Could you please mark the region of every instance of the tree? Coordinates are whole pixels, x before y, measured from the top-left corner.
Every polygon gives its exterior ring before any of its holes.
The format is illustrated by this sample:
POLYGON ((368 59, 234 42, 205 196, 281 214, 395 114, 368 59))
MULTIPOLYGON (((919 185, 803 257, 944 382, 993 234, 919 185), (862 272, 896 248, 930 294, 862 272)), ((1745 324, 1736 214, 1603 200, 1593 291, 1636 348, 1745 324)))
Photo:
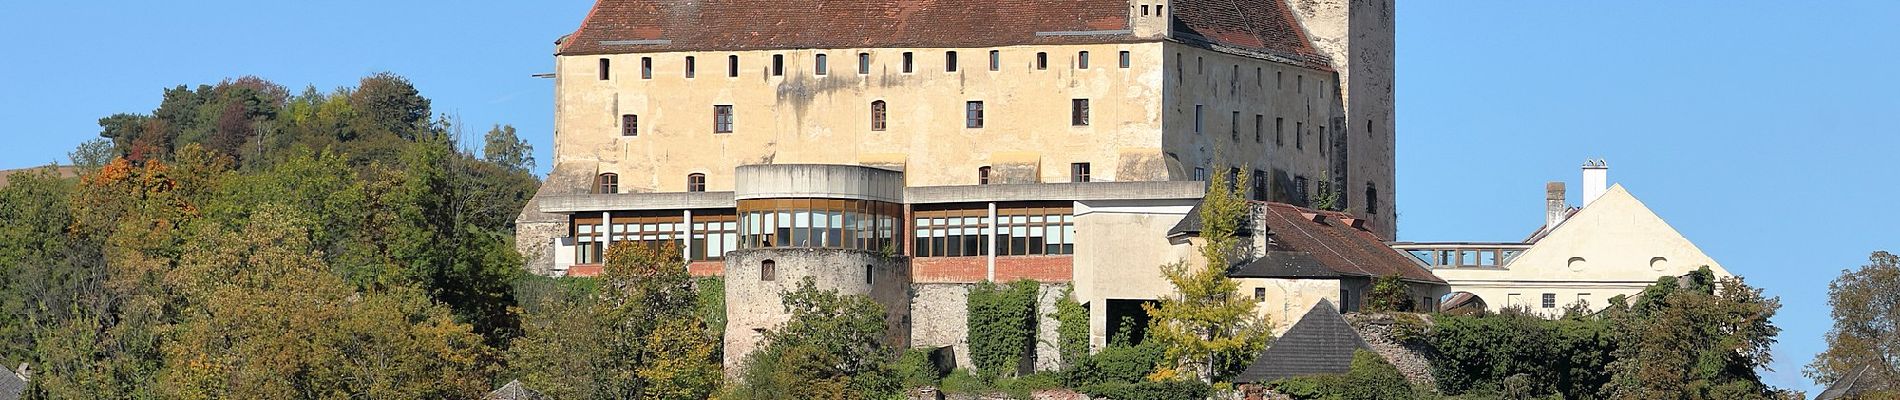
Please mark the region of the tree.
POLYGON ((812 277, 805 277, 794 290, 782 294, 784 308, 791 316, 785 324, 766 333, 764 345, 748 357, 741 373, 741 381, 721 399, 879 399, 895 395, 901 385, 890 363, 896 353, 883 342, 885 334, 884 308, 868 297, 859 295, 844 295, 832 290, 818 290, 812 277))
POLYGON ((1163 342, 1172 365, 1159 373, 1183 376, 1191 374, 1204 383, 1212 383, 1229 378, 1250 364, 1270 339, 1272 325, 1255 310, 1255 303, 1238 292, 1239 283, 1227 276, 1228 269, 1237 258, 1240 248, 1237 234, 1243 227, 1252 209, 1242 189, 1249 187, 1250 176, 1244 172, 1235 177, 1228 176, 1225 168, 1218 168, 1200 208, 1200 217, 1202 224, 1200 254, 1204 263, 1200 265, 1178 262, 1162 267, 1162 273, 1175 289, 1174 295, 1159 300, 1158 305, 1143 304, 1143 308, 1152 318, 1151 339, 1163 342))
POLYGON ((709 335, 698 315, 697 298, 679 251, 673 247, 620 243, 609 249, 599 292, 590 298, 559 307, 540 307, 554 312, 526 315, 523 336, 514 340, 509 353, 510 365, 525 383, 555 398, 605 399, 653 398, 678 395, 682 398, 703 398, 718 386, 717 338, 709 335))
POLYGON ((83 171, 93 171, 103 166, 112 159, 120 156, 119 150, 112 141, 102 138, 97 138, 82 143, 68 154, 71 164, 83 171))
POLYGON ((49 169, 14 172, 8 179, 9 185, 0 188, 0 221, 7 221, 0 225, 0 361, 10 365, 35 359, 34 343, 42 333, 69 318, 75 305, 72 300, 95 286, 87 284, 95 274, 87 269, 95 264, 85 251, 93 247, 74 239, 66 230, 73 224, 70 201, 75 186, 73 180, 60 178, 49 169))
POLYGON ((513 126, 497 124, 484 136, 483 160, 508 168, 513 171, 529 171, 535 167, 535 161, 533 157, 533 147, 524 140, 519 139, 513 126))
POLYGON ((1760 399, 1781 397, 1783 393, 1762 383, 1758 371, 1764 370, 1772 360, 1770 349, 1780 329, 1769 320, 1779 308, 1778 299, 1764 297, 1761 290, 1747 285, 1737 278, 1715 278, 1707 266, 1681 278, 1666 277, 1648 288, 1627 311, 1613 310, 1612 323, 1619 346, 1615 350, 1615 361, 1610 364, 1611 378, 1607 390, 1611 399, 1681 398, 1686 399, 1760 399))
POLYGON ((1818 383, 1832 383, 1857 368, 1866 366, 1874 382, 1900 382, 1900 256, 1878 250, 1869 257, 1869 263, 1853 270, 1844 270, 1829 286, 1829 299, 1834 323, 1826 337, 1828 348, 1817 356, 1804 370, 1804 374, 1818 383))

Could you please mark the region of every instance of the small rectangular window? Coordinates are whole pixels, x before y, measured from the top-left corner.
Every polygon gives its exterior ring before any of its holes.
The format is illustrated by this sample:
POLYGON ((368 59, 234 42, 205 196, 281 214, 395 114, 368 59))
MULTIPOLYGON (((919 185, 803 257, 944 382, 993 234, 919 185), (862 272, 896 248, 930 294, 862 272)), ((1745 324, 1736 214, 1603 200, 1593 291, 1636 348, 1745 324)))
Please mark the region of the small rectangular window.
POLYGON ((638 120, 636 115, 630 114, 622 115, 621 123, 623 136, 637 136, 638 132, 638 120))
POLYGON ((984 116, 984 105, 982 101, 968 101, 966 104, 966 128, 982 128, 984 116))
POLYGON ((1254 288, 1254 298, 1256 302, 1265 301, 1266 297, 1266 288, 1254 288))
POLYGON ((956 72, 958 69, 958 59, 956 51, 947 51, 945 54, 945 68, 946 72, 956 72))
POLYGON ((1303 88, 1304 84, 1303 75, 1296 75, 1296 93, 1303 93, 1303 88))
POLYGON ((1276 117, 1275 122, 1276 146, 1284 146, 1284 118, 1280 118, 1276 117))
POLYGON ((1000 71, 1000 51, 995 50, 991 50, 989 53, 989 71, 1000 71))
POLYGON ((861 75, 867 75, 870 71, 870 55, 867 53, 859 53, 858 58, 858 73, 861 75))
POLYGON ((1204 57, 1200 56, 1197 56, 1197 74, 1205 74, 1205 66, 1204 57))
POLYGON ((885 101, 878 100, 871 103, 871 130, 876 131, 882 131, 886 130, 887 122, 887 106, 885 101))
POLYGON ((1251 180, 1253 188, 1252 198, 1256 200, 1267 201, 1267 181, 1265 171, 1255 169, 1251 176, 1251 180))
POLYGON ((1131 53, 1128 51, 1119 51, 1119 67, 1124 69, 1131 68, 1131 53))
POLYGON ((1230 139, 1237 142, 1239 140, 1238 131, 1240 112, 1236 111, 1231 113, 1230 124, 1230 139))
POLYGON ((696 59, 692 56, 685 57, 684 74, 685 78, 694 78, 696 74, 696 59))
POLYGON ((912 52, 904 52, 902 55, 902 73, 912 73, 914 68, 914 56, 912 52))
POLYGON ((652 57, 642 57, 641 62, 641 71, 642 79, 652 79, 653 71, 652 57))
POLYGON ((1072 99, 1072 126, 1086 126, 1090 124, 1090 107, 1088 99, 1072 99))
POLYGON ((1089 69, 1089 51, 1079 51, 1077 58, 1077 69, 1089 69))
POLYGON ((738 77, 739 73, 739 56, 735 55, 730 55, 728 58, 728 77, 738 77))
POLYGON ((1046 70, 1048 62, 1047 59, 1047 52, 1038 52, 1036 56, 1036 70, 1046 70))
POLYGON ((729 105, 715 105, 714 115, 715 117, 715 133, 729 133, 733 132, 734 126, 734 117, 733 106, 729 105))
POLYGON ((1283 89, 1284 86, 1283 71, 1276 71, 1276 89, 1283 89))
POLYGON ((598 61, 598 80, 610 80, 610 60, 607 58, 600 58, 598 61))
POLYGON ((1304 138, 1303 122, 1296 122, 1294 135, 1296 140, 1296 149, 1303 149, 1303 136, 1304 138))
POLYGON ((1541 297, 1542 308, 1547 309, 1552 309, 1556 308, 1556 294, 1552 293, 1543 293, 1541 297))
POLYGON ((1078 183, 1090 182, 1091 178, 1090 163, 1071 163, 1071 182, 1078 183))
POLYGON ((784 56, 780 54, 774 54, 772 58, 772 76, 783 76, 784 68, 784 56))
POLYGON ((1263 128, 1264 116, 1262 115, 1256 114, 1254 121, 1254 136, 1257 143, 1263 143, 1263 128))
POLYGON ((1204 105, 1195 105, 1193 120, 1193 132, 1197 134, 1203 133, 1204 129, 1204 105))
POLYGON ((1141 5, 1140 8, 1141 15, 1146 16, 1150 15, 1149 6, 1147 5, 1141 5))
POLYGON ((828 75, 828 65, 827 54, 815 54, 815 74, 821 76, 828 75))
POLYGON ((1196 181, 1200 181, 1204 182, 1208 180, 1206 169, 1202 167, 1196 167, 1193 172, 1193 179, 1196 181))

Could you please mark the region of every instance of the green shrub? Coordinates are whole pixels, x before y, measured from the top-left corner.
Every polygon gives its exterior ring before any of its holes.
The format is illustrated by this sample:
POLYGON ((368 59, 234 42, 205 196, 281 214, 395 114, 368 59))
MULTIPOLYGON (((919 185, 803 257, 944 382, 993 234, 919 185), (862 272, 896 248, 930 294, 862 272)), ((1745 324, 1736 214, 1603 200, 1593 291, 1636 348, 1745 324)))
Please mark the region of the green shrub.
POLYGON ((1061 363, 1065 369, 1072 367, 1089 356, 1089 331, 1088 310, 1075 300, 1072 288, 1065 291, 1064 295, 1059 299, 1056 305, 1056 313, 1051 315, 1059 324, 1057 329, 1058 339, 1058 347, 1061 363))
POLYGON ((1350 371, 1343 375, 1320 375, 1285 379, 1267 384, 1275 391, 1295 399, 1354 400, 1376 400, 1409 399, 1417 397, 1416 393, 1398 370, 1375 353, 1359 349, 1354 355, 1350 371))
POLYGON ((999 379, 995 386, 1003 393, 1014 399, 1029 400, 1033 399, 1033 395, 1035 391, 1063 388, 1058 374, 1049 372, 1040 372, 1011 379, 999 379))
POLYGON ((696 292, 698 310, 697 312, 715 337, 722 338, 725 330, 727 319, 725 304, 724 281, 722 277, 708 277, 695 279, 694 287, 696 292))
POLYGON ((930 359, 931 349, 911 349, 904 352, 896 362, 894 368, 905 389, 930 386, 938 386, 946 371, 939 371, 937 367, 930 359))
POLYGON ((993 392, 993 388, 990 384, 966 369, 959 368, 951 372, 940 381, 939 390, 948 394, 981 394, 993 392))
POLYGON ((1192 380, 1171 380, 1167 381, 1146 381, 1131 383, 1116 382, 1082 386, 1078 391, 1097 398, 1120 400, 1161 400, 1204 399, 1210 396, 1212 391, 1210 385, 1192 380))
POLYGON ((1370 292, 1365 299, 1365 312, 1380 312, 1411 311, 1414 305, 1406 283, 1397 275, 1390 275, 1375 278, 1370 292))
POLYGON ((1561 394, 1568 398, 1595 398, 1600 396, 1599 390, 1609 382, 1609 367, 1615 347, 1607 321, 1591 318, 1548 320, 1538 316, 1514 312, 1505 313, 1471 316, 1440 316, 1424 339, 1435 351, 1430 358, 1433 374, 1439 390, 1447 394, 1456 395, 1479 389, 1497 391, 1505 387, 1506 379, 1521 375, 1526 377, 1509 383, 1513 391, 1529 398, 1561 394))
POLYGON ((977 284, 967 297, 969 354, 978 373, 986 377, 1014 376, 1021 368, 1026 353, 1033 350, 1035 333, 1037 282, 1020 280, 1001 287, 988 281, 977 284))
POLYGON ((1075 387, 1112 383, 1132 383, 1144 381, 1165 358, 1165 347, 1155 342, 1147 342, 1140 345, 1112 345, 1089 357, 1084 358, 1070 369, 1066 374, 1065 379, 1070 386, 1075 387))

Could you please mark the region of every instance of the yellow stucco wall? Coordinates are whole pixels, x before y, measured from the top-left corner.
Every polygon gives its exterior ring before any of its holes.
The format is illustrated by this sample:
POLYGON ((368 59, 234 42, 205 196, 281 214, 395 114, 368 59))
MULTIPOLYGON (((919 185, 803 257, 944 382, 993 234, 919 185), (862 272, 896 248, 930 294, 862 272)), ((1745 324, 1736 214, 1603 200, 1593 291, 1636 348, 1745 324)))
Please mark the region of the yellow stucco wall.
POLYGON ((1439 269, 1432 271, 1452 284, 1453 290, 1470 292, 1479 296, 1493 309, 1509 306, 1516 302, 1538 311, 1556 312, 1581 298, 1594 309, 1601 309, 1616 295, 1634 295, 1660 277, 1684 275, 1707 264, 1718 277, 1732 276, 1729 272, 1618 184, 1589 204, 1502 268, 1457 268, 1439 269), (1544 293, 1555 294, 1555 307, 1547 309, 1541 306, 1544 293))

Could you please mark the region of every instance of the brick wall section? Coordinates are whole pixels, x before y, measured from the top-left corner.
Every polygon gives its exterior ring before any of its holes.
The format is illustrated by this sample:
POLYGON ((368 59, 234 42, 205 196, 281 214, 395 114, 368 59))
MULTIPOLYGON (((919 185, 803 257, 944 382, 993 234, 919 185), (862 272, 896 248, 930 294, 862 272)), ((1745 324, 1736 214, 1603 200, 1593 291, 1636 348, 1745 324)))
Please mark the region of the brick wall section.
POLYGON ((723 261, 699 261, 688 264, 688 270, 691 275, 695 277, 702 277, 723 276, 725 265, 723 261))
MULTIPOLYGON (((996 263, 996 282, 1007 282, 1024 279, 1047 283, 1071 282, 1073 278, 1073 256, 1062 255, 1058 256, 1012 256, 998 257, 996 263)), ((987 257, 920 257, 912 259, 913 278, 919 283, 974 283, 987 279, 987 257)))

